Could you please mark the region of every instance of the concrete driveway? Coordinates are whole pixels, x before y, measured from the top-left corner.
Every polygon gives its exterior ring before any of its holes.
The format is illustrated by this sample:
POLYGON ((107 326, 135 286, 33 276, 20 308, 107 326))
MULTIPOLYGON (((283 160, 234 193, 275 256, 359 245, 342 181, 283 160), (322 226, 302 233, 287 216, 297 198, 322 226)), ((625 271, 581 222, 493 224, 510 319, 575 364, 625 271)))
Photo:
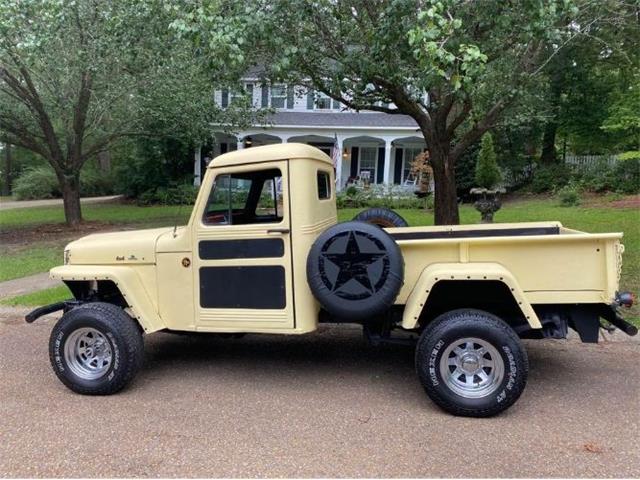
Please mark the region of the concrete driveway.
POLYGON ((503 415, 490 419, 455 418, 440 411, 425 396, 413 371, 413 351, 405 347, 370 348, 363 343, 358 328, 328 326, 313 334, 297 337, 251 335, 237 341, 203 336, 152 335, 146 339, 146 364, 132 386, 113 397, 84 397, 69 392, 55 377, 48 363, 47 340, 54 320, 47 318, 26 326, 16 310, 0 311, 0 476, 81 476, 240 477, 273 476, 332 477, 426 477, 525 477, 548 476, 577 477, 640 477, 638 442, 640 435, 640 343, 619 336, 620 340, 594 345, 555 341, 527 342, 532 367, 527 390, 518 403, 503 415))

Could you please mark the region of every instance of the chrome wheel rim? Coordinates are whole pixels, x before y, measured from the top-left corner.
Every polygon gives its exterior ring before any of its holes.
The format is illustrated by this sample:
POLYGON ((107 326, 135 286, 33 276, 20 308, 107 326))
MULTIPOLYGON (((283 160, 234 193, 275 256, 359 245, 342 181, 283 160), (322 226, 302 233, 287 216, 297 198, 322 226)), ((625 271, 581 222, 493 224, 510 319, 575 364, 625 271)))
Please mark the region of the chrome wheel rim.
POLYGON ((447 387, 460 396, 467 398, 479 398, 488 396, 500 386, 504 377, 504 362, 498 350, 490 343, 480 338, 468 337, 454 341, 445 349, 440 360, 440 374, 447 387))
POLYGON ((112 361, 112 350, 111 345, 107 338, 99 331, 93 328, 86 327, 75 330, 71 333, 65 344, 64 353, 66 363, 70 370, 77 376, 85 380, 94 380, 100 378, 108 371, 112 361))

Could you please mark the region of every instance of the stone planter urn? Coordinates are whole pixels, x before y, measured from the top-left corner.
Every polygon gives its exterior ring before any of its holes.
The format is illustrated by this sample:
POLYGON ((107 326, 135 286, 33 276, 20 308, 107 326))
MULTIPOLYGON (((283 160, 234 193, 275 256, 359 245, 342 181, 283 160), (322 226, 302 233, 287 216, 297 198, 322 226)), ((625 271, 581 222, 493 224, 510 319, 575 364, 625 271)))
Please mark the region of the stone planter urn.
POLYGON ((493 223, 494 214, 501 208, 500 194, 505 193, 503 188, 496 189, 476 188, 472 188, 469 193, 478 199, 474 203, 474 208, 481 213, 481 223, 493 223))

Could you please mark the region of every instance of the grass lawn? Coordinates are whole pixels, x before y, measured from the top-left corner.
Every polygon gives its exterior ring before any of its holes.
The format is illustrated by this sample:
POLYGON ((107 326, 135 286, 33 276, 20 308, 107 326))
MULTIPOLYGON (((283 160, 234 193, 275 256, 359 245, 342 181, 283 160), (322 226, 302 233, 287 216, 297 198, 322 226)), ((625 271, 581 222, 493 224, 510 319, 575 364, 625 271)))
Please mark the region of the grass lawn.
POLYGON ((0 300, 0 304, 8 306, 18 306, 35 307, 54 303, 72 298, 72 294, 66 286, 64 285, 14 297, 0 300))
POLYGON ((13 252, 10 254, 5 254, 1 250, 0 275, 0 282, 39 273, 44 272, 57 265, 62 264, 63 249, 64 245, 55 244, 57 245, 36 246, 13 252))
MULTIPOLYGON (((191 206, 158 206, 142 207, 132 204, 113 204, 82 205, 83 218, 88 221, 98 221, 108 223, 129 224, 133 223, 146 224, 155 224, 159 222, 170 226, 178 217, 183 224, 189 216, 191 210, 191 206)), ((64 223, 64 212, 61 206, 42 207, 12 209, 0 211, 0 229, 30 227, 45 224, 64 223)))
MULTIPOLYGON (((594 233, 623 231, 625 235, 623 241, 626 248, 620 288, 640 293, 640 211, 632 208, 613 208, 608 206, 609 200, 602 198, 594 205, 571 207, 559 207, 555 199, 541 198, 526 198, 507 201, 495 217, 496 222, 551 221, 558 220, 568 227, 594 233)), ((83 212, 85 220, 109 223, 115 226, 146 228, 156 226, 173 225, 177 218, 182 225, 187 221, 190 213, 190 207, 140 207, 133 205, 83 205, 83 212)), ((65 243, 30 246, 9 256, 0 249, 0 281, 45 271, 61 262, 62 249, 65 243)), ((62 207, 47 207, 0 211, 0 229, 23 229, 39 225, 64 222, 62 207)), ((420 210, 397 210, 412 225, 432 225, 433 215, 420 210)), ((462 224, 478 223, 480 214, 469 205, 463 205, 460 210, 462 224)), ((339 221, 350 220, 360 209, 344 209, 339 211, 339 221)), ((61 297, 56 298, 52 290, 49 294, 54 301, 66 298, 68 292, 58 291, 61 297)), ((25 296, 10 301, 18 302, 35 301, 25 296)), ((640 308, 636 307, 630 313, 634 318, 640 316, 640 308)))

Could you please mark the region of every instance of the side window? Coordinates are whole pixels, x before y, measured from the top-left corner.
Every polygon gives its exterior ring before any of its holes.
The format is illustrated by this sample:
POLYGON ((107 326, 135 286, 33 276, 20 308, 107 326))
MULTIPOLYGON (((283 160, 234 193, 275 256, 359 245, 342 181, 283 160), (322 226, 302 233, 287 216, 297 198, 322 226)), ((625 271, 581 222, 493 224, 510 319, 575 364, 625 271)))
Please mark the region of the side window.
POLYGON ((321 171, 317 171, 317 178, 318 198, 321 200, 330 198, 331 194, 330 177, 329 173, 321 171))
POLYGON ((279 169, 265 170, 224 175, 216 177, 203 217, 203 223, 207 225, 241 225, 261 223, 279 223, 283 220, 282 177, 279 169))

